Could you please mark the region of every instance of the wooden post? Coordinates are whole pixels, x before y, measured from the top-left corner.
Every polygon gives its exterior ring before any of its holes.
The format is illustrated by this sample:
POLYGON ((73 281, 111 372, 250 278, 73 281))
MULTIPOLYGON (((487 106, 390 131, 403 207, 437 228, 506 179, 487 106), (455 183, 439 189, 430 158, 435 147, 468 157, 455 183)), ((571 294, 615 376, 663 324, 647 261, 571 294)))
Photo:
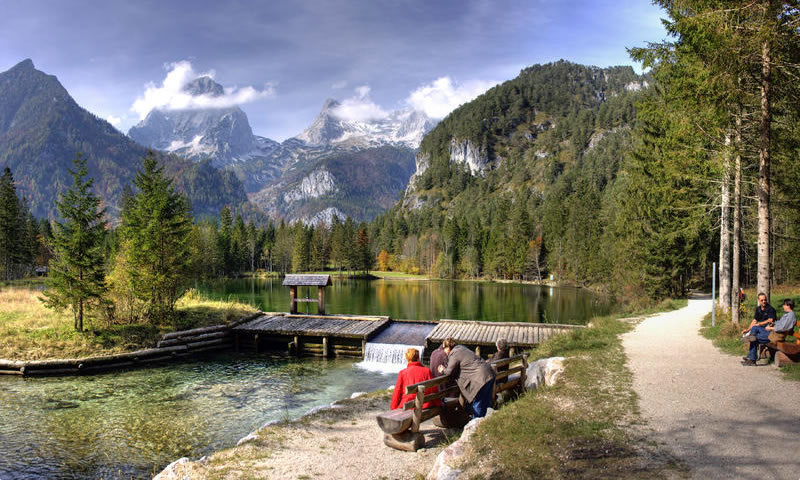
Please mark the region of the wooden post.
POLYGON ((325 314, 325 287, 319 285, 318 290, 318 314, 323 315, 325 314))
POLYGON ((299 339, 299 336, 294 336, 294 341, 295 355, 299 357, 301 355, 299 339))
POLYGON ((259 353, 259 334, 255 334, 254 339, 254 343, 255 353, 259 353))
POLYGON ((365 359, 366 351, 366 345, 367 341, 366 338, 362 338, 362 349, 361 353, 362 359, 365 359))
POLYGON ((293 314, 297 314, 297 286, 291 286, 290 289, 290 313, 293 314))
POLYGON ((234 336, 235 350, 238 353, 240 350, 240 339, 238 331, 234 336))
POLYGON ((480 346, 476 346, 475 350, 475 354, 479 357, 481 356, 481 353, 480 346))
POLYGON ((323 357, 327 358, 329 356, 328 353, 328 337, 326 336, 322 338, 322 343, 323 357))
POLYGON ((514 357, 516 354, 516 349, 515 347, 511 347, 509 350, 509 357, 514 357))
POLYGON ((418 432, 422 421, 423 399, 425 392, 425 388, 422 386, 418 386, 415 400, 415 404, 412 423, 411 432, 418 432))

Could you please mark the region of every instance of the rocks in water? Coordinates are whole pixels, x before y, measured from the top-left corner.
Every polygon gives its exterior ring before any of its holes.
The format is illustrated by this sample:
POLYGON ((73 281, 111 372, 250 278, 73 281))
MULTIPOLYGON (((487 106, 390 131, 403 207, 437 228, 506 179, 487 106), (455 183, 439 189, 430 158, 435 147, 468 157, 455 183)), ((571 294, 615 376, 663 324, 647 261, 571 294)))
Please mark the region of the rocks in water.
POLYGON ((557 381, 564 369, 564 357, 551 357, 549 358, 541 359, 534 362, 529 365, 526 374, 526 382, 525 386, 527 390, 532 390, 537 388, 542 385, 553 386, 557 381))
POLYGON ((454 480, 460 477, 462 471, 452 467, 463 456, 466 451, 472 436, 480 423, 494 413, 494 409, 489 408, 485 417, 472 419, 464 428, 460 438, 439 453, 433 466, 426 477, 427 480, 454 480))

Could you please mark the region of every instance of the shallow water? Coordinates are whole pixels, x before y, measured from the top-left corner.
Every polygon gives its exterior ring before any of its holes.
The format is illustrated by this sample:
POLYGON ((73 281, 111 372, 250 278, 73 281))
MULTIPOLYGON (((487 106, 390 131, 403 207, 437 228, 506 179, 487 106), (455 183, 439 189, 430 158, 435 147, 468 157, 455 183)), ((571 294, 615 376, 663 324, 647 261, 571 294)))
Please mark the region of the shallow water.
POLYGON ((0 377, 0 478, 4 480, 40 478, 149 478, 175 459, 185 456, 196 458, 218 449, 233 446, 237 440, 270 420, 299 417, 311 409, 348 396, 355 391, 369 391, 394 385, 394 375, 384 375, 355 368, 352 360, 274 357, 223 354, 201 361, 85 377, 37 378, 0 377))

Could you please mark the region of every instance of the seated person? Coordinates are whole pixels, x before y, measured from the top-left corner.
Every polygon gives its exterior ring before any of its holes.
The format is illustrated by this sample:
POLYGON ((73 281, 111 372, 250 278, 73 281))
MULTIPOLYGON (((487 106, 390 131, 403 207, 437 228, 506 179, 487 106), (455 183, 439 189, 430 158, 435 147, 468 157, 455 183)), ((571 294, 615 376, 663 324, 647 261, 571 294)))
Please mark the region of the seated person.
MULTIPOLYGON (((495 361, 509 358, 509 353, 507 344, 506 340, 501 338, 496 341, 496 346, 497 350, 495 354, 490 358, 490 361, 495 361)), ((499 373, 508 370, 508 365, 496 367, 496 372, 499 373)), ((507 381, 507 377, 503 379, 496 381, 500 383, 507 381)))
POLYGON ((742 340, 750 343, 748 356, 743 357, 742 365, 747 366, 755 366, 758 353, 758 345, 769 343, 769 337, 770 331, 767 327, 774 324, 777 316, 774 308, 767 303, 767 299, 765 293, 758 293, 758 305, 755 310, 754 317, 749 327, 743 333, 742 340))
MULTIPOLYGON (((390 408, 395 409, 402 408, 406 402, 413 401, 416 397, 416 391, 409 394, 404 393, 407 386, 428 380, 433 378, 431 371, 420 363, 419 352, 416 348, 410 348, 405 352, 405 357, 408 362, 408 366, 399 372, 392 398, 390 408)), ((423 404, 423 408, 428 408, 441 405, 441 401, 438 399, 423 404)), ((428 395, 437 391, 436 387, 430 387, 424 392, 428 395)))
POLYGON ((769 337, 770 342, 776 343, 785 341, 787 336, 793 335, 796 320, 794 312, 793 313, 794 304, 793 300, 788 298, 783 301, 783 307, 784 313, 782 317, 775 323, 774 327, 766 327, 767 330, 771 330, 769 337))

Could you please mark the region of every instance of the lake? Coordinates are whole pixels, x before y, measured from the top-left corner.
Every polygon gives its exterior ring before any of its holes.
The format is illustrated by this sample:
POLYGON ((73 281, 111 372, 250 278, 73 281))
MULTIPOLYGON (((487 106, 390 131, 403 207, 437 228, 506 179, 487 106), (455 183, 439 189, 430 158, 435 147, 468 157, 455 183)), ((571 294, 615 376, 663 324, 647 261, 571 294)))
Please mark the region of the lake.
MULTIPOLYGON (((354 391, 370 391, 394 385, 395 375, 361 370, 354 360, 310 358, 295 359, 280 355, 252 355, 221 353, 202 360, 93 376, 25 379, 0 375, 0 479, 150 478, 170 462, 185 455, 193 459, 233 445, 237 440, 269 421, 297 418, 312 408, 349 396, 354 391)), ((328 313, 389 315, 394 318, 430 320, 444 318, 501 321, 550 322, 584 324, 594 315, 607 313, 611 306, 587 290, 501 283, 403 280, 335 280, 325 295, 328 313)), ((288 311, 288 292, 279 279, 239 279, 196 284, 196 289, 215 298, 233 298, 253 304, 265 311, 288 311)), ((300 296, 306 296, 305 288, 301 288, 300 296)))

